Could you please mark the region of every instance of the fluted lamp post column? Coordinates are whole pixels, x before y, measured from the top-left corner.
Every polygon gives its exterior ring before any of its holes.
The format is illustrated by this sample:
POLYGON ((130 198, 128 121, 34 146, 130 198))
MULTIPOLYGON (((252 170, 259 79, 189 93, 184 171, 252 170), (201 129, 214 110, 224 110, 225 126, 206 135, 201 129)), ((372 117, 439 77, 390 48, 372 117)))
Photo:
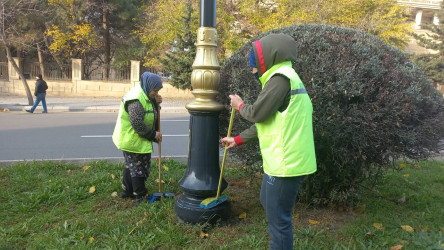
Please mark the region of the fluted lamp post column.
MULTIPOLYGON (((192 102, 188 103, 186 106, 190 114, 190 124, 188 156, 188 163, 186 171, 179 184, 183 194, 177 197, 175 201, 175 212, 179 221, 183 223, 192 224, 199 224, 208 222, 212 224, 221 219, 223 220, 229 218, 230 208, 230 203, 227 201, 215 207, 207 209, 200 208, 200 204, 204 199, 216 196, 220 172, 219 161, 219 113, 223 109, 223 105, 216 101, 217 91, 220 78, 219 72, 220 66, 217 57, 217 50, 216 9, 216 0, 200 0, 200 27, 197 32, 196 55, 192 68, 191 84, 193 88, 192 92, 195 98, 192 102)), ((227 183, 224 179, 222 182, 222 191, 227 187, 227 183)))

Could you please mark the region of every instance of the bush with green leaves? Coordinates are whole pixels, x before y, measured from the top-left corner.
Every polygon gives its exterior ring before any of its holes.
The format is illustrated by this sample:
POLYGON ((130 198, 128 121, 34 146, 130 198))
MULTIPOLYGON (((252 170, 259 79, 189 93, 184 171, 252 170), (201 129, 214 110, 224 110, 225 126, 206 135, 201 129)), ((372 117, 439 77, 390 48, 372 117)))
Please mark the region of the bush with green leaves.
MULTIPOLYGON (((322 205, 330 203, 352 205, 359 197, 359 190, 364 179, 377 180, 386 168, 396 168, 395 161, 402 158, 415 159, 426 158, 438 150, 439 141, 444 139, 444 104, 442 95, 435 89, 419 67, 399 50, 388 45, 376 37, 356 30, 323 25, 296 25, 273 30, 259 35, 243 46, 225 62, 221 70, 221 81, 218 98, 227 108, 221 113, 220 126, 220 135, 226 134, 229 117, 229 94, 238 93, 246 103, 254 103, 261 89, 260 84, 252 75, 248 57, 251 46, 251 42, 271 33, 285 33, 294 38, 298 45, 298 59, 292 65, 301 78, 311 98, 314 107, 313 124, 318 171, 306 179, 300 193, 300 199, 313 204, 322 205)), ((262 163, 257 141, 231 150, 231 155, 258 170, 262 163)), ((236 114, 232 134, 236 135, 253 124, 236 114)))

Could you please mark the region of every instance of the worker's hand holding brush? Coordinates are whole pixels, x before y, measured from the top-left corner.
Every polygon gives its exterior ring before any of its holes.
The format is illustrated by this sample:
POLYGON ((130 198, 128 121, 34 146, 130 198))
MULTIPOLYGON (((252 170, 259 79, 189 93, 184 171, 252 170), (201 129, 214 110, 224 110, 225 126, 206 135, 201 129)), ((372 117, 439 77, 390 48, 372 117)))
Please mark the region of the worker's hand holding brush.
POLYGON ((225 149, 227 149, 237 146, 233 137, 225 137, 221 139, 222 146, 227 148, 225 149))
MULTIPOLYGON (((239 110, 239 106, 244 103, 242 99, 239 95, 235 94, 231 94, 233 95, 229 95, 230 100, 230 104, 233 109, 239 110)), ((236 141, 235 143, 234 137, 225 137, 221 139, 222 146, 227 148, 225 149, 228 149, 237 146, 236 141)), ((234 112, 234 111, 235 110, 231 111, 234 112)))

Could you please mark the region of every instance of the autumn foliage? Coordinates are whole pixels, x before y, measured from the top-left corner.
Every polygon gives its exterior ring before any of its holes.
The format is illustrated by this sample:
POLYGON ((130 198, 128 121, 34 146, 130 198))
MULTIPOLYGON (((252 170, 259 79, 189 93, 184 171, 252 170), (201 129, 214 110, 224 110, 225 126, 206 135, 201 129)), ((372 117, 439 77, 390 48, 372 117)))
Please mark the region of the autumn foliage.
MULTIPOLYGON (((437 92, 421 70, 404 55, 401 51, 390 46, 378 38, 356 30, 323 25, 296 25, 274 30, 257 36, 241 48, 226 61, 221 70, 221 83, 219 87, 219 101, 228 107, 221 114, 220 135, 226 134, 229 117, 229 94, 234 93, 241 95, 246 103, 253 103, 260 91, 260 83, 252 76, 248 61, 248 53, 251 48, 251 41, 256 40, 270 33, 282 32, 294 37, 298 44, 298 60, 292 65, 303 81, 312 101, 314 109, 313 119, 315 143, 318 171, 306 179, 300 193, 300 199, 316 204, 340 203, 349 205, 359 197, 359 190, 364 180, 376 181, 384 169, 394 167, 394 161, 402 158, 417 159, 426 158, 438 150, 438 142, 444 138, 444 104, 442 95, 437 92)), ((231 149, 231 155, 249 166, 260 170, 261 160, 258 142, 231 149)), ((234 136, 252 124, 236 114, 233 129, 234 136)))

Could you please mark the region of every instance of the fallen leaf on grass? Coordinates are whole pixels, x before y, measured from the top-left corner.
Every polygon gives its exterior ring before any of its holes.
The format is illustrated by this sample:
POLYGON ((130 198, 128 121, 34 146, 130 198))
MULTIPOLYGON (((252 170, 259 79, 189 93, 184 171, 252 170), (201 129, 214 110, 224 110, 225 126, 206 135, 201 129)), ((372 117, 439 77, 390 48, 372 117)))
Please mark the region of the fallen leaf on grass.
MULTIPOLYGON (((155 180, 158 184, 159 183, 159 179, 158 178, 155 180)), ((163 179, 162 182, 163 183, 165 183, 163 179)))
POLYGON ((428 228, 427 227, 423 228, 418 227, 414 227, 415 230, 419 231, 428 232, 428 228))
POLYGON ((373 227, 374 226, 376 230, 381 230, 383 227, 381 223, 373 223, 373 227))
POLYGON ((417 168, 421 168, 421 166, 417 164, 416 163, 414 167, 417 168))
POLYGON ((113 174, 111 174, 111 178, 114 180, 115 179, 115 175, 113 174))
POLYGON ((145 217, 149 217, 149 213, 145 211, 144 213, 145 217))
POLYGON ((162 166, 164 170, 168 171, 170 169, 165 165, 162 166))
POLYGON ((405 168, 406 166, 406 164, 402 163, 400 165, 401 168, 405 168))
POLYGON ((90 243, 92 243, 94 240, 93 236, 92 238, 91 236, 88 241, 90 243))
POLYGON ((118 193, 117 195, 117 192, 114 192, 110 195, 113 197, 117 197, 118 193))
POLYGON ((393 246, 389 249, 392 250, 399 250, 403 248, 403 245, 395 245, 397 246, 393 246))
POLYGON ((239 216, 240 219, 245 219, 246 217, 246 212, 242 212, 239 216))
POLYGON ((89 193, 93 194, 96 190, 95 186, 93 186, 89 188, 89 193))
POLYGON ((82 167, 82 170, 85 171, 89 169, 91 167, 88 165, 86 165, 82 167))
POLYGON ((209 235, 208 234, 203 232, 204 231, 200 231, 200 237, 203 238, 207 238, 209 235))
POLYGON ((313 225, 316 225, 320 223, 320 222, 315 220, 309 219, 308 222, 313 225))
POLYGON ((402 175, 406 178, 410 178, 408 177, 411 175, 407 174, 402 175))
POLYGON ((401 228, 406 231, 409 232, 414 232, 414 230, 411 226, 407 225, 401 225, 401 228))

